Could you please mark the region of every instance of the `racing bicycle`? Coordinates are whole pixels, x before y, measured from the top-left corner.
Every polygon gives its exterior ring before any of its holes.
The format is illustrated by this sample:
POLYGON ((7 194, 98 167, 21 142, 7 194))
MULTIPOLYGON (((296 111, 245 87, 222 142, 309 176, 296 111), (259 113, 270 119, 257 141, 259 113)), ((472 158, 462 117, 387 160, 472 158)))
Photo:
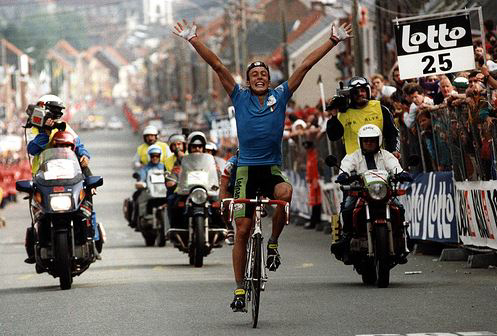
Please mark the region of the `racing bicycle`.
POLYGON ((233 210, 235 204, 254 204, 255 208, 253 220, 252 232, 247 244, 247 251, 245 271, 244 284, 246 292, 246 301, 251 303, 253 328, 257 327, 260 303, 260 292, 264 290, 268 277, 265 262, 266 256, 263 247, 262 218, 265 211, 264 204, 275 205, 279 205, 284 206, 286 217, 286 224, 289 224, 289 203, 282 200, 272 200, 265 198, 258 193, 255 199, 238 198, 240 199, 226 198, 222 200, 222 210, 223 212, 225 202, 229 202, 229 221, 231 222, 233 218, 233 210))

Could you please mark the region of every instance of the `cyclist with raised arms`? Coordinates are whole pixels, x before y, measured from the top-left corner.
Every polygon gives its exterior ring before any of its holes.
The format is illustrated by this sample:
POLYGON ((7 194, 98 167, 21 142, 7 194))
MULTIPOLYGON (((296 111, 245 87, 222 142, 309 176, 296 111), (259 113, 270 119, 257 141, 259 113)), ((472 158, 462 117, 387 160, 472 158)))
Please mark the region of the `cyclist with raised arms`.
MULTIPOLYGON (((188 41, 217 74, 225 90, 229 94, 235 110, 239 148, 239 159, 236 174, 235 198, 255 198, 258 189, 269 198, 291 202, 292 187, 281 172, 281 147, 284 125, 286 106, 292 95, 300 85, 308 71, 335 46, 340 42, 350 37, 351 29, 350 25, 343 25, 337 28, 332 25, 329 38, 309 54, 295 70, 288 80, 274 89, 270 88, 270 74, 268 66, 261 61, 253 62, 246 69, 246 88, 237 84, 232 74, 216 55, 197 37, 195 24, 184 20, 176 24, 174 33, 188 41)), ((236 284, 234 299, 230 306, 234 311, 245 311, 244 273, 246 261, 246 245, 251 233, 253 206, 236 203, 235 210, 236 235, 232 258, 236 284)), ((267 268, 274 272, 280 264, 280 256, 278 252, 278 239, 285 224, 284 206, 278 206, 273 217, 272 233, 267 245, 267 268)))

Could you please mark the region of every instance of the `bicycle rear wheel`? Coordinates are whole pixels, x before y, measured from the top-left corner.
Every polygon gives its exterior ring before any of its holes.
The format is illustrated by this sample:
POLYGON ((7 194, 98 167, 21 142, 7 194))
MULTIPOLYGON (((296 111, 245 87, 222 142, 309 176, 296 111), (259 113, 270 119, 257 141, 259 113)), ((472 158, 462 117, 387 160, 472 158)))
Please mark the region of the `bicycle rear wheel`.
POLYGON ((262 237, 260 234, 256 234, 253 238, 253 252, 252 273, 252 278, 250 282, 251 298, 252 318, 253 324, 253 328, 257 327, 259 312, 260 300, 262 268, 262 237))

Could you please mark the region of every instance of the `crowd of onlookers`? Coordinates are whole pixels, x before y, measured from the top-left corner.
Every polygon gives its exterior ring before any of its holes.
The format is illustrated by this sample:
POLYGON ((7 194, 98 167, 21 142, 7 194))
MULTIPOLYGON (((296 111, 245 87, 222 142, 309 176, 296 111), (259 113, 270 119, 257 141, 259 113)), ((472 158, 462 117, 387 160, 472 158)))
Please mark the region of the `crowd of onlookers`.
MULTIPOLYGON (((482 44, 475 41, 474 50, 476 69, 469 71, 404 80, 400 79, 399 67, 394 66, 388 75, 375 74, 368 78, 371 86, 371 99, 377 99, 390 110, 399 131, 401 160, 405 167, 409 155, 416 154, 421 158, 418 171, 453 171, 456 180, 483 180, 496 179, 497 147, 497 130, 495 121, 497 117, 497 62, 493 62, 497 54, 497 37, 491 21, 486 21, 486 40, 485 53, 482 44)), ((306 149, 315 145, 319 151, 317 163, 326 180, 329 175, 329 169, 325 169, 323 161, 327 154, 332 153, 340 158, 345 154, 341 144, 326 142, 326 123, 328 116, 319 103, 314 107, 299 107, 290 102, 287 112, 287 126, 285 136, 287 143, 286 168, 301 172, 305 177, 306 149)))

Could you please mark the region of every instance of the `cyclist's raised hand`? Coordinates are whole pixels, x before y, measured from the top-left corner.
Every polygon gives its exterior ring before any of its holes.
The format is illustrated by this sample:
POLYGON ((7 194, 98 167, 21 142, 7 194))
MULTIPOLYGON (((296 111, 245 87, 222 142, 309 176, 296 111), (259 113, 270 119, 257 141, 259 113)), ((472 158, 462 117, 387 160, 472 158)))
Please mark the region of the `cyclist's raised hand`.
POLYGON ((349 24, 345 23, 340 26, 340 27, 336 28, 335 25, 332 25, 330 39, 333 41, 337 43, 345 40, 352 37, 352 26, 349 24))
POLYGON ((185 19, 183 19, 182 22, 177 22, 174 28, 175 28, 176 31, 173 30, 173 33, 178 36, 179 36, 188 41, 190 41, 192 38, 197 36, 196 31, 197 27, 193 21, 190 25, 185 19))

